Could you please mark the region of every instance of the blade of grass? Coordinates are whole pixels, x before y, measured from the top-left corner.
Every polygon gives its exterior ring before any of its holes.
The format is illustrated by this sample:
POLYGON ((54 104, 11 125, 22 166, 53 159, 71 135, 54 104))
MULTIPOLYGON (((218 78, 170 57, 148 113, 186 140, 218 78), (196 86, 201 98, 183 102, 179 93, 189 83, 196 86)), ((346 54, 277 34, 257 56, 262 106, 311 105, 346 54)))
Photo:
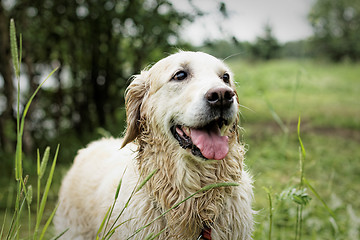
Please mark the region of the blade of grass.
MULTIPOLYGON (((29 108, 33 100, 37 93, 45 82, 51 77, 58 68, 55 68, 46 78, 37 88, 32 95, 28 101, 25 107, 21 118, 20 123, 18 121, 18 132, 17 141, 15 167, 16 175, 15 173, 16 180, 17 180, 21 179, 22 173, 22 138, 24 129, 25 119, 26 116, 29 108)), ((19 117, 19 102, 20 83, 18 83, 18 119, 19 117)))
POLYGON ((272 232, 272 223, 273 219, 272 202, 271 192, 269 188, 265 187, 262 188, 266 191, 266 192, 268 196, 269 202, 269 230, 268 239, 271 240, 272 232))
POLYGON ((31 236, 31 205, 33 194, 32 187, 30 184, 28 187, 28 191, 25 193, 26 203, 27 201, 28 213, 28 235, 31 236))
POLYGON ((112 229, 106 239, 107 240, 109 240, 115 232, 115 229, 113 229, 113 231, 112 229))
POLYGON ((15 238, 19 239, 19 233, 21 226, 19 226, 15 229, 14 236, 10 239, 17 239, 15 238))
POLYGON ((50 239, 52 240, 56 240, 63 236, 69 229, 67 229, 65 230, 58 235, 50 239))
POLYGON ((3 237, 3 234, 5 225, 7 214, 7 209, 5 209, 5 212, 3 222, 1 227, 0 238, 1 239, 3 239, 2 235, 3 237))
POLYGON ((265 100, 267 104, 269 110, 272 116, 275 121, 280 127, 284 133, 288 134, 289 131, 288 128, 281 119, 279 115, 278 115, 274 109, 274 108, 269 100, 265 97, 265 100))
POLYGON ((321 202, 330 215, 336 220, 336 216, 332 210, 330 209, 326 203, 317 192, 315 189, 305 177, 304 176, 303 181, 309 188, 313 193, 321 202))
MULTIPOLYGON (((25 202, 25 198, 23 198, 22 202, 18 209, 15 209, 15 210, 11 223, 6 239, 11 239, 11 237, 14 238, 19 235, 17 235, 17 234, 21 226, 20 227, 19 217, 22 210, 25 202)), ((18 198, 20 202, 20 197, 19 198, 18 198)), ((19 195, 20 196, 20 193, 19 195)))
MULTIPOLYGON (((47 165, 49 157, 50 151, 50 147, 46 147, 45 151, 44 152, 42 160, 40 162, 40 157, 39 148, 37 151, 37 198, 36 209, 37 219, 40 215, 40 207, 41 189, 41 180, 45 172, 47 165)), ((37 228, 34 232, 34 240, 37 235, 37 228)))
POLYGON ((115 231, 115 230, 124 224, 136 218, 131 218, 127 220, 123 222, 122 222, 118 225, 111 229, 109 231, 106 236, 101 239, 103 239, 108 240, 115 231))
POLYGON ((297 132, 299 143, 301 148, 301 152, 304 158, 306 157, 306 152, 302 141, 300 135, 300 127, 301 119, 299 115, 298 121, 297 132))
POLYGON ((16 215, 17 214, 17 210, 15 208, 15 211, 12 217, 12 219, 10 223, 10 228, 9 226, 8 232, 6 236, 6 240, 9 239, 9 238, 11 234, 12 229, 14 228, 16 215))
MULTIPOLYGON (((16 198, 15 209, 15 213, 13 214, 17 214, 14 216, 16 216, 14 224, 14 229, 12 230, 17 231, 15 230, 20 228, 20 218, 22 210, 22 208, 24 201, 25 203, 25 198, 23 199, 23 203, 21 204, 20 204, 22 188, 21 182, 22 178, 22 170, 20 175, 18 181, 17 179, 18 185, 18 189, 16 198)), ((16 236, 16 232, 15 231, 15 236, 16 236)), ((13 233, 9 234, 12 235, 12 234, 13 233)))
MULTIPOLYGON (((105 235, 105 239, 111 232, 111 231, 115 226, 117 222, 125 210, 128 206, 132 198, 137 191, 141 189, 142 188, 137 187, 139 183, 140 179, 139 177, 138 182, 137 182, 125 205, 121 211, 118 215, 114 222, 110 228, 109 232, 105 235)), ((144 186, 146 182, 150 180, 150 178, 157 172, 157 168, 156 170, 153 170, 145 179, 142 183, 141 182, 142 186, 144 186)))
POLYGON ((37 176, 38 174, 37 181, 37 199, 36 208, 36 212, 37 216, 39 214, 40 198, 40 194, 41 182, 39 177, 40 173, 40 156, 39 149, 37 149, 37 176))
MULTIPOLYGON (((306 153, 300 134, 300 130, 301 120, 300 115, 298 119, 297 132, 298 139, 300 146, 299 156, 300 166, 300 182, 299 189, 302 189, 303 185, 304 173, 304 163, 306 155, 306 153)), ((297 206, 297 211, 296 228, 295 239, 301 239, 302 232, 303 212, 303 204, 297 206)))
POLYGON ((59 205, 58 203, 52 212, 50 216, 46 222, 43 228, 41 235, 40 234, 39 240, 42 240, 44 237, 45 233, 47 230, 52 221, 53 218, 59 205))
POLYGON ((103 229, 105 225, 106 220, 109 218, 109 214, 111 210, 113 205, 111 206, 110 206, 105 215, 105 217, 104 217, 102 222, 97 232, 96 236, 96 240, 98 240, 101 232, 102 232, 103 229))
POLYGON ((31 103, 36 95, 41 88, 44 83, 54 74, 54 72, 58 70, 58 67, 57 67, 47 76, 45 80, 41 82, 41 83, 34 92, 28 101, 24 109, 21 120, 20 129, 20 133, 23 133, 24 126, 25 122, 25 118, 27 114, 29 108, 31 104, 31 103))
POLYGON ((156 169, 150 173, 140 184, 136 190, 137 193, 146 183, 147 182, 151 179, 151 177, 159 170, 157 169, 156 169))
MULTIPOLYGON (((119 181, 116 191, 114 201, 111 207, 110 213, 106 218, 105 216, 105 220, 107 217, 106 225, 105 223, 104 233, 105 233, 109 223, 111 215, 112 215, 114 207, 115 207, 116 202, 118 198, 122 183, 122 180, 127 169, 126 167, 119 181)), ((100 233, 99 231, 98 234, 100 233)))
POLYGON ((48 178, 46 183, 45 188, 40 205, 39 213, 37 216, 35 229, 34 233, 34 237, 35 239, 37 238, 37 234, 39 230, 40 224, 44 211, 47 200, 48 195, 52 181, 56 163, 60 146, 58 144, 56 151, 53 161, 48 178))
POLYGON ((239 184, 237 183, 225 182, 223 183, 216 183, 207 185, 189 196, 183 200, 177 203, 173 206, 157 217, 144 226, 136 230, 132 235, 127 238, 127 240, 130 239, 140 232, 162 217, 166 214, 173 209, 177 207, 181 204, 194 196, 199 193, 202 192, 208 191, 214 188, 223 187, 239 186, 239 184))
POLYGON ((16 181, 20 181, 20 180, 22 177, 22 134, 23 136, 22 132, 18 131, 17 138, 16 150, 15 157, 15 177, 16 181))
POLYGON ((145 240, 151 240, 155 239, 163 233, 167 228, 166 226, 165 228, 163 228, 160 232, 155 235, 153 234, 155 233, 151 233, 147 236, 146 236, 145 240))

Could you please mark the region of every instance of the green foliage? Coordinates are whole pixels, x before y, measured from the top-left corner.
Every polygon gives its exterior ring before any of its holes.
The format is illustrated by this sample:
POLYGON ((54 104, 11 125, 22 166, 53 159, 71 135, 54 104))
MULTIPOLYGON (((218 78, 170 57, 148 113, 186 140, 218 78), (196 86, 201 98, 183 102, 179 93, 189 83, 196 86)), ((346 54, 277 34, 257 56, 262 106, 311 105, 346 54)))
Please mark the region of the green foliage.
POLYGON ((302 40, 287 42, 283 44, 278 43, 274 36, 272 36, 273 39, 270 38, 267 40, 264 38, 259 37, 256 43, 251 43, 246 41, 244 42, 239 41, 234 37, 231 39, 226 39, 211 41, 207 41, 200 47, 198 47, 198 50, 206 52, 215 56, 222 59, 226 59, 235 57, 237 58, 241 58, 245 60, 266 60, 274 58, 291 59, 297 58, 302 59, 311 58, 315 56, 311 47, 311 42, 308 40, 302 40), (269 55, 269 57, 265 57, 269 55))
MULTIPOLYGON (((44 155, 43 161, 40 163, 38 153, 38 170, 37 168, 38 175, 37 202, 36 225, 32 235, 31 220, 31 205, 33 197, 33 189, 31 185, 27 185, 29 177, 27 174, 24 178, 23 171, 23 163, 22 144, 25 118, 29 108, 36 94, 44 83, 51 75, 49 75, 38 87, 28 101, 25 107, 21 119, 20 117, 19 110, 17 116, 17 144, 14 163, 15 167, 15 177, 17 188, 17 192, 15 202, 15 206, 12 219, 9 228, 8 232, 6 235, 6 239, 20 239, 21 222, 20 222, 25 202, 26 202, 28 210, 28 238, 32 238, 35 240, 43 240, 46 231, 51 222, 57 208, 55 208, 42 229, 40 236, 37 235, 40 229, 40 224, 43 217, 48 195, 52 181, 59 149, 58 146, 49 174, 41 201, 40 202, 41 180, 45 172, 49 156, 49 149, 47 148, 44 155)), ((21 54, 18 50, 16 38, 15 24, 13 20, 10 21, 10 33, 11 49, 14 67, 18 84, 17 92, 20 93, 20 64, 21 54)), ((6 224, 6 215, 5 215, 0 236, 2 239, 4 228, 6 224)), ((18 93, 17 105, 20 109, 20 98, 18 93)))
POLYGON ((249 54, 250 43, 246 42, 240 42, 236 40, 236 38, 231 39, 233 40, 228 41, 228 40, 206 41, 203 45, 197 49, 201 51, 208 53, 222 59, 226 59, 230 57, 237 56, 241 56, 242 58, 246 58, 250 55, 249 54))
POLYGON ((267 23, 264 27, 264 31, 263 36, 259 36, 251 47, 250 49, 252 56, 258 59, 262 59, 267 60, 273 59, 279 57, 279 51, 281 47, 277 40, 273 34, 271 25, 267 23))
POLYGON ((309 58, 313 58, 315 57, 314 53, 314 49, 312 49, 312 46, 310 40, 306 39, 301 40, 293 41, 292 41, 284 43, 281 48, 279 54, 281 59, 282 58, 290 58, 295 59, 293 58, 300 59, 309 58))
POLYGON ((319 54, 329 58, 334 61, 337 61, 349 59, 357 62, 360 58, 360 3, 356 0, 317 0, 310 12, 308 16, 310 22, 314 30, 313 42, 314 46, 313 48, 319 54))
MULTIPOLYGON (((163 57, 165 52, 173 52, 184 46, 178 35, 179 30, 183 23, 191 20, 197 15, 177 11, 170 1, 124 0, 118 1, 98 0, 94 1, 90 0, 78 1, 69 0, 61 1, 31 1, 17 0, 8 5, 1 2, 1 15, 4 11, 4 17, 13 16, 17 21, 17 26, 24 37, 24 57, 22 74, 26 74, 29 88, 23 88, 22 92, 26 97, 35 90, 40 76, 51 69, 58 66, 58 71, 52 75, 51 83, 41 92, 41 100, 33 102, 35 114, 29 114, 28 124, 26 132, 30 137, 24 143, 25 150, 29 151, 33 145, 44 147, 43 140, 47 139, 49 143, 57 142, 59 136, 66 138, 69 131, 76 130, 76 137, 85 142, 89 140, 89 132, 94 132, 94 128, 100 127, 109 129, 113 133, 120 134, 124 128, 124 91, 129 82, 130 75, 138 73, 149 63, 156 61, 163 57)), ((16 74, 20 74, 21 59, 14 59, 15 63, 16 74)), ((1 140, 8 142, 8 135, 1 134, 1 140)), ((0 121, 0 128, 5 130, 5 126, 0 121)), ((2 93, 1 97, 10 98, 2 93)))
POLYGON ((255 209, 260 211, 255 217, 258 223, 255 227, 254 239, 268 239, 270 230, 268 193, 263 190, 264 186, 271 188, 272 208, 272 218, 271 239, 295 239, 298 219, 302 219, 301 237, 298 227, 297 238, 306 239, 358 239, 360 226, 359 215, 360 204, 358 197, 360 186, 352 183, 360 181, 359 171, 360 167, 359 161, 355 161, 360 155, 360 149, 358 148, 360 127, 359 123, 358 96, 360 68, 358 63, 347 63, 337 64, 307 60, 274 60, 267 62, 248 62, 233 58, 227 62, 235 73, 241 110, 241 125, 244 129, 243 138, 248 147, 245 163, 255 176, 255 209), (301 138, 302 148, 299 140, 298 121, 301 113, 301 138), (287 134, 281 125, 285 125, 288 130, 287 134), (302 215, 298 215, 299 211, 302 205, 302 215), (299 188, 302 173, 302 187, 299 188))
MULTIPOLYGON (((115 220, 111 226, 107 229, 110 219, 113 213, 114 208, 118 198, 120 189, 122 184, 122 178, 120 178, 115 195, 115 197, 113 203, 109 208, 105 215, 101 224, 97 232, 96 239, 100 239, 100 235, 102 240, 106 240, 111 238, 111 237, 115 232, 116 229, 120 227, 125 223, 133 219, 129 219, 123 222, 119 223, 118 222, 118 221, 128 206, 134 194, 144 187, 144 186, 158 170, 159 169, 155 169, 146 177, 144 179, 139 185, 139 181, 133 190, 124 206, 118 215, 117 215, 115 220)), ((123 174, 124 175, 126 170, 125 170, 123 174)))
POLYGON ((358 79, 360 72, 359 64, 352 64, 348 63, 338 64, 307 60, 302 61, 292 60, 275 60, 268 62, 255 62, 239 61, 239 59, 230 59, 228 63, 235 73, 235 79, 238 83, 238 91, 240 104, 252 110, 252 112, 245 108, 241 108, 244 117, 243 122, 245 130, 248 124, 259 124, 268 122, 273 120, 272 111, 269 110, 268 102, 270 102, 274 110, 284 123, 297 122, 300 113, 304 124, 312 130, 317 132, 328 129, 340 132, 343 130, 342 134, 347 134, 347 130, 360 130, 360 122, 356 120, 360 118, 360 113, 358 110, 358 91, 360 87, 358 79), (297 89, 294 99, 294 89, 297 89))
POLYGON ((266 192, 268 196, 269 202, 269 228, 268 239, 271 240, 272 234, 273 215, 273 209, 272 198, 271 189, 267 188, 268 187, 263 187, 263 188, 266 192))

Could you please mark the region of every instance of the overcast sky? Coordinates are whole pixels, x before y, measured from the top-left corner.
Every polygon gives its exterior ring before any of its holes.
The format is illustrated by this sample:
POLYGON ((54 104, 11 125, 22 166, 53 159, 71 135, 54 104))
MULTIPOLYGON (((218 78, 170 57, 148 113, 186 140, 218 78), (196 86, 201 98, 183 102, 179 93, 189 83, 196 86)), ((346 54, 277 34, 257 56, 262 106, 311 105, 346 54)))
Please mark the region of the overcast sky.
MULTIPOLYGON (((184 39, 196 44, 200 44, 205 39, 215 39, 228 38, 233 35, 240 41, 251 41, 263 33, 264 25, 268 23, 272 26, 273 32, 278 40, 282 42, 306 38, 312 34, 312 29, 307 19, 307 15, 311 8, 315 0, 223 0, 227 7, 229 16, 226 20, 219 11, 220 0, 193 0, 194 5, 208 13, 206 16, 197 18, 195 22, 190 24, 185 25, 182 34, 184 39)), ((189 5, 188 0, 173 0, 174 5, 181 10, 189 12, 193 8, 189 5)))

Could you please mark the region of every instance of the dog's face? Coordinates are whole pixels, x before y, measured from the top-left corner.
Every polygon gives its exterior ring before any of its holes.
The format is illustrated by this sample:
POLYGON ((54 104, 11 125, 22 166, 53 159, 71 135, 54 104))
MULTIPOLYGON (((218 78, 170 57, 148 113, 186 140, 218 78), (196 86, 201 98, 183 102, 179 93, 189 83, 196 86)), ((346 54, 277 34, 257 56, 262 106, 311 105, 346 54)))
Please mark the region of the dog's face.
POLYGON ((216 58, 207 54, 199 52, 180 52, 161 60, 148 70, 143 72, 133 80, 128 89, 126 97, 128 126, 125 138, 124 145, 133 140, 141 133, 140 119, 143 119, 156 128, 170 141, 176 142, 184 151, 202 159, 214 159, 219 160, 225 158, 229 150, 228 141, 229 130, 233 125, 237 117, 238 109, 238 101, 231 71, 223 62, 216 58))

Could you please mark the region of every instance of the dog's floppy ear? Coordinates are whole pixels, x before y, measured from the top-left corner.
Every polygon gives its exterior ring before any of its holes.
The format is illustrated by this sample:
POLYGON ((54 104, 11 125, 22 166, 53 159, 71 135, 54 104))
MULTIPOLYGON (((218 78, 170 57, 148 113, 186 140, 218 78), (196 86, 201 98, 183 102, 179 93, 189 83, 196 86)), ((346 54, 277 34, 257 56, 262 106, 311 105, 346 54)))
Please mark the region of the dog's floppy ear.
POLYGON ((134 76, 133 80, 126 90, 125 96, 125 100, 127 120, 127 126, 125 136, 121 148, 122 148, 127 144, 131 142, 139 135, 140 131, 139 120, 140 122, 140 111, 143 100, 147 92, 146 81, 146 76, 148 72, 144 71, 139 75, 134 76))

